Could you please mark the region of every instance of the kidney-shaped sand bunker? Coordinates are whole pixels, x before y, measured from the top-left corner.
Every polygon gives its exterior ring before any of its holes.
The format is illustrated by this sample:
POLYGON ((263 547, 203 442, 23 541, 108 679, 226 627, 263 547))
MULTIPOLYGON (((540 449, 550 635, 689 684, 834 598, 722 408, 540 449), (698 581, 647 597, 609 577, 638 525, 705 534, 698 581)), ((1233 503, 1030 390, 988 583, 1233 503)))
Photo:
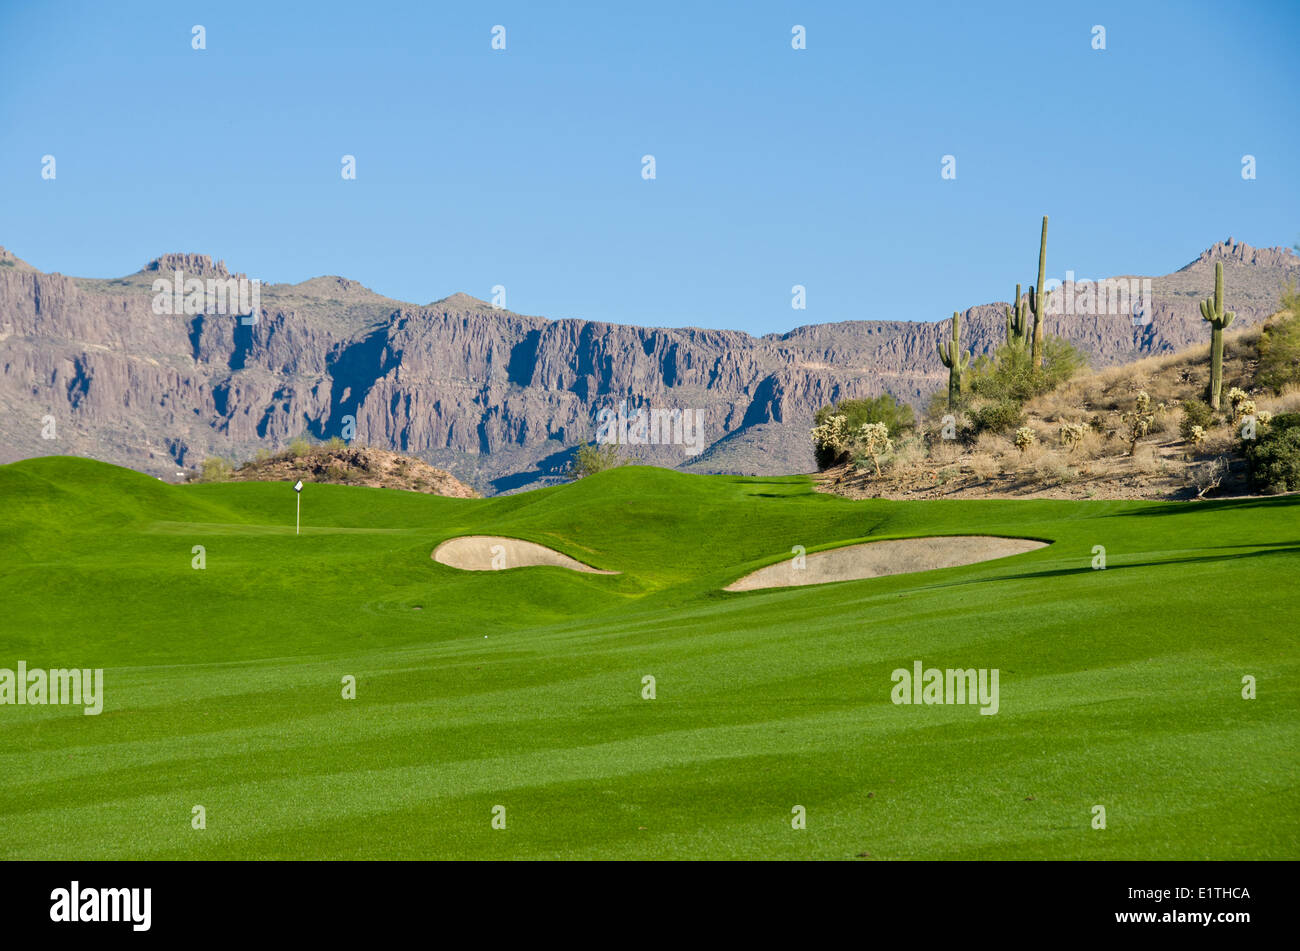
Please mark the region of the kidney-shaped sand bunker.
POLYGON ((751 573, 726 586, 726 591, 745 591, 765 588, 807 585, 925 571, 971 564, 1015 555, 1045 547, 1048 543, 1030 539, 983 536, 942 536, 885 540, 863 543, 806 555, 803 567, 796 567, 796 559, 790 558, 751 573))
POLYGON ((608 575, 621 574, 616 571, 604 571, 582 563, 562 553, 542 545, 518 539, 495 536, 463 536, 444 541, 432 553, 431 557, 437 562, 457 569, 473 571, 499 570, 533 566, 555 566, 581 572, 608 575))

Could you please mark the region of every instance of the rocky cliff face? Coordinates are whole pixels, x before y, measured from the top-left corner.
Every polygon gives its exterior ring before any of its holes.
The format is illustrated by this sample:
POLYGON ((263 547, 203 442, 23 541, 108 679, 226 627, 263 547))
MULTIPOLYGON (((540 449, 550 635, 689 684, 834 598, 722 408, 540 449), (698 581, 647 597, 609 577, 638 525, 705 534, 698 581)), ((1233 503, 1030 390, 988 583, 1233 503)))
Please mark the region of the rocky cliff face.
MULTIPOLYGON (((706 451, 692 457, 679 445, 637 447, 646 462, 712 471, 785 474, 813 468, 807 431, 813 411, 834 399, 887 392, 918 404, 946 381, 935 347, 947 323, 856 321, 805 327, 759 338, 733 331, 649 328, 518 315, 459 293, 423 308, 385 298, 346 278, 322 277, 296 285, 263 285, 255 324, 230 313, 156 314, 152 283, 178 269, 197 279, 242 277, 204 255, 166 255, 122 280, 92 280, 42 273, 0 248, 0 462, 55 452, 89 455, 169 478, 212 454, 241 459, 305 433, 320 437, 350 434, 363 443, 420 456, 488 492, 511 490, 555 478, 576 445, 592 437, 600 410, 619 406, 702 410, 706 451)), ((1224 260, 1229 304, 1244 327, 1275 311, 1283 283, 1300 275, 1300 258, 1285 249, 1256 249, 1228 239, 1172 275, 1154 278, 1147 315, 1067 313, 1048 317, 1047 328, 1085 348, 1099 367, 1185 347, 1206 340, 1196 303, 1212 291, 1214 261, 1224 260)), ((977 353, 991 352, 1004 338, 1003 304, 985 304, 963 313, 963 344, 977 353)))

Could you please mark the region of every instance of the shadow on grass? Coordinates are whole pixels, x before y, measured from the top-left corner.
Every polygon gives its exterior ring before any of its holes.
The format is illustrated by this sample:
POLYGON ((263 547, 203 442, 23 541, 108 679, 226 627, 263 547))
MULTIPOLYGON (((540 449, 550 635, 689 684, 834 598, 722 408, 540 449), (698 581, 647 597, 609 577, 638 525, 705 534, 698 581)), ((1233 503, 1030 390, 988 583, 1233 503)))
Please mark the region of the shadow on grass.
POLYGON ((1300 492, 1287 495, 1233 499, 1216 499, 1181 502, 1166 502, 1156 503, 1116 513, 1118 517, 1179 515, 1200 512, 1224 510, 1239 510, 1249 508, 1272 508, 1281 510, 1300 505, 1300 492))
POLYGON ((1189 564, 1208 563, 1282 554, 1300 554, 1300 543, 1288 542, 1255 546, 1266 550, 1247 551, 1234 554, 1208 555, 1115 564, 1110 562, 1104 569, 1093 569, 1090 564, 1073 567, 995 576, 925 586, 929 588, 939 588, 1016 580, 1033 580, 1103 572, 1123 572, 1130 569, 1189 564))

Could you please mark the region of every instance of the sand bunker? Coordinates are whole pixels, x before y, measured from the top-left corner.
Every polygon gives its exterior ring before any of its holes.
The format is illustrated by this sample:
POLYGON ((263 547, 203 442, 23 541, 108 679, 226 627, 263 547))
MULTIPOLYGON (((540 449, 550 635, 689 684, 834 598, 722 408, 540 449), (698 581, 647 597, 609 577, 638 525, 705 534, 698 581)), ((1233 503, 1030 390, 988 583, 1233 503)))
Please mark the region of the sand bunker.
POLYGON ((853 545, 806 555, 804 568, 796 568, 793 557, 753 572, 728 585, 724 591, 743 591, 776 587, 798 586, 877 577, 959 566, 1011 556, 1045 547, 1048 543, 1036 540, 987 536, 945 536, 886 540, 853 545))
POLYGON ((518 539, 494 536, 462 536, 445 541, 434 550, 431 557, 439 563, 462 570, 477 571, 501 570, 533 566, 555 566, 586 573, 613 575, 621 572, 600 570, 584 564, 568 556, 539 544, 518 539))

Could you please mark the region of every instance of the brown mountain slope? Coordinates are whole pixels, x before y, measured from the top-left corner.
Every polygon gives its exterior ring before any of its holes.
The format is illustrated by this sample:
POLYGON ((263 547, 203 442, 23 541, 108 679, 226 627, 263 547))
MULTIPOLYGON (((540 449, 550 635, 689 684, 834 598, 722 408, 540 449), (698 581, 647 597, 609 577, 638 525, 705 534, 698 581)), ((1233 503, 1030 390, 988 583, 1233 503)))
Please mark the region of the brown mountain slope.
POLYGON ((896 458, 879 477, 846 464, 819 475, 821 489, 853 498, 1040 498, 1183 499, 1249 494, 1246 461, 1226 393, 1239 387, 1254 401, 1257 412, 1274 414, 1300 412, 1300 388, 1288 387, 1280 396, 1256 383, 1260 329, 1256 327, 1225 334, 1223 411, 1217 414, 1199 445, 1182 435, 1182 401, 1204 397, 1209 377, 1209 346, 1205 341, 1189 349, 1077 376, 1055 391, 1036 398, 1025 405, 1025 425, 1034 431, 1037 441, 1024 452, 1016 448, 1013 433, 982 433, 973 444, 942 440, 934 423, 924 425, 920 434, 896 438, 896 458), (1149 432, 1131 451, 1123 415, 1134 410, 1139 391, 1149 395, 1154 418, 1149 432), (1089 428, 1074 446, 1061 444, 1062 425, 1083 423, 1089 428))
MULTIPOLYGON (((320 277, 295 285, 263 285, 257 323, 247 327, 233 315, 153 313, 151 282, 181 266, 188 276, 227 278, 226 265, 201 255, 166 255, 135 274, 110 281, 41 273, 0 249, 0 462, 53 452, 89 455, 170 478, 213 454, 241 460, 304 433, 323 439, 343 433, 352 416, 359 441, 413 455, 449 470, 487 493, 553 481, 577 444, 593 436, 597 412, 621 402, 702 411, 708 451, 692 458, 679 446, 641 447, 646 462, 701 470, 781 474, 813 467, 806 433, 812 412, 833 399, 887 392, 918 404, 946 379, 934 348, 947 323, 857 321, 811 326, 759 338, 735 331, 651 328, 518 315, 462 294, 422 307, 391 300, 342 277, 320 277)), ((1135 327, 1129 315, 1048 317, 1048 329, 1073 339, 1102 367, 1184 347, 1204 336, 1196 302, 1211 288, 1213 260, 1225 260, 1229 302, 1243 327, 1256 324, 1276 307, 1282 282, 1300 273, 1300 257, 1224 241, 1175 274, 1154 278, 1150 324, 1135 327)), ((1003 338, 1002 304, 973 306, 962 315, 964 344, 978 353, 992 350, 1003 338)))

